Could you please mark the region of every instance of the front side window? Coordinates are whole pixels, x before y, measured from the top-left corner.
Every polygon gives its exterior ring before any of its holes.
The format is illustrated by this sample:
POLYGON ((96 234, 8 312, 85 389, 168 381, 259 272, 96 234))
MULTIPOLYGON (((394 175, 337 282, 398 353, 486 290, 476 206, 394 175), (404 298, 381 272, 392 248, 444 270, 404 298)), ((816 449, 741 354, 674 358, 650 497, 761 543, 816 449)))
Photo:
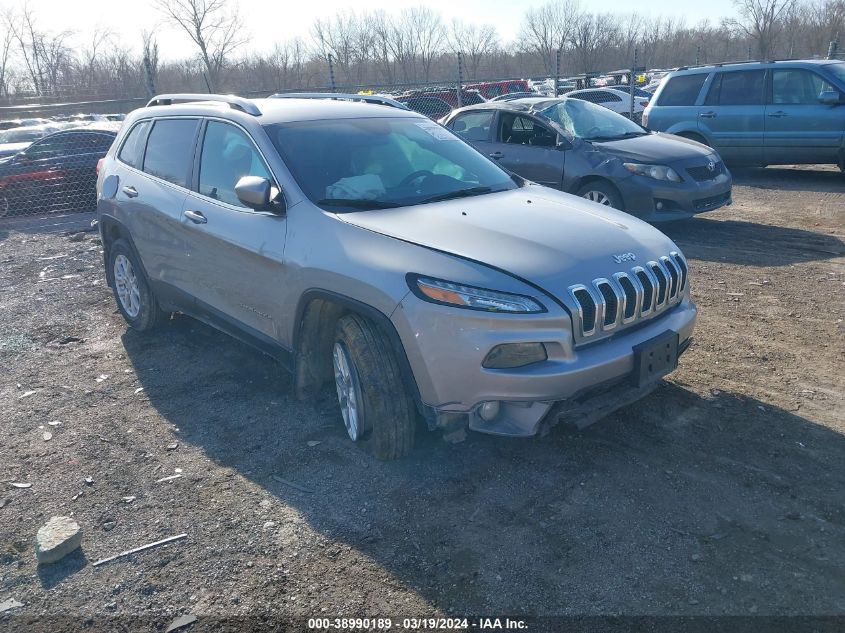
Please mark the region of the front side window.
POLYGON ((611 140, 646 135, 647 131, 643 128, 629 119, 606 108, 586 101, 568 98, 557 102, 542 111, 541 114, 561 126, 570 139, 575 138, 591 141, 600 140, 611 140))
POLYGON ((706 103, 710 105, 735 106, 740 105, 762 105, 765 80, 765 70, 760 70, 747 71, 725 72, 716 75, 709 91, 706 103))
POLYGON ((557 140, 557 134, 547 127, 536 122, 529 117, 503 112, 501 116, 501 122, 499 128, 501 141, 505 143, 544 147, 555 147, 557 140))
POLYGON ((23 152, 26 157, 32 160, 44 160, 70 153, 74 150, 75 140, 78 135, 64 134, 56 134, 34 143, 23 152))
POLYGON ((191 162, 194 150, 194 143, 199 119, 179 119, 162 119, 155 121, 147 142, 147 146, 143 164, 143 171, 157 177, 182 187, 187 187, 191 162))
POLYGON ((832 85, 814 72, 802 69, 786 69, 782 70, 774 70, 772 78, 772 103, 779 105, 819 105, 819 94, 824 91, 834 90, 832 85))
POLYGON ((272 180, 268 169, 251 139, 240 129, 232 125, 210 120, 206 129, 202 147, 199 177, 199 194, 233 205, 244 207, 235 193, 235 186, 239 179, 245 176, 256 176, 272 180))
POLYGON ((704 82, 707 77, 707 73, 698 73, 700 74, 683 75, 670 78, 661 92, 658 103, 659 106, 690 106, 695 104, 704 82))
POLYGON ((490 110, 481 110, 479 111, 471 111, 456 117, 449 125, 454 132, 466 140, 471 142, 488 141, 494 117, 494 111, 490 110))
POLYGON ((142 165, 147 135, 147 131, 151 122, 146 120, 138 123, 134 126, 127 136, 118 154, 118 159, 130 166, 135 168, 140 169, 142 165))
POLYGON ((308 121, 266 126, 268 134, 306 196, 315 204, 334 211, 345 211, 414 205, 516 188, 516 184, 507 173, 443 127, 432 121, 416 117, 378 118, 308 121))

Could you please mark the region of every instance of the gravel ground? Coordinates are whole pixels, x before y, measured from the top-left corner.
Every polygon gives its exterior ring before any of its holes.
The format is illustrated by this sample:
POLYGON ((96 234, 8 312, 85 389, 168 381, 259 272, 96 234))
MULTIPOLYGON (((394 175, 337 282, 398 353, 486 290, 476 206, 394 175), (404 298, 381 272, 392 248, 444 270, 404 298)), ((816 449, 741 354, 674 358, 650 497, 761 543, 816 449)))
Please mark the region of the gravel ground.
POLYGON ((374 461, 349 443, 330 396, 315 404, 295 401, 290 377, 268 358, 188 318, 176 318, 151 336, 127 331, 104 280, 97 236, 0 225, 0 604, 12 597, 24 605, 0 615, 0 630, 101 630, 163 630, 176 616, 193 613, 199 620, 192 630, 223 630, 222 618, 249 617, 237 626, 261 630, 278 618, 318 616, 530 615, 845 615, 845 346, 845 176, 833 169, 772 169, 738 172, 734 206, 665 228, 690 259, 694 298, 701 309, 695 343, 673 375, 648 397, 582 432, 560 425, 547 437, 522 441, 472 435, 463 444, 447 445, 434 434, 422 436, 410 457, 390 464, 374 461), (59 563, 37 567, 33 552, 36 531, 53 515, 71 515, 84 530, 83 548, 59 563), (95 567, 93 561, 184 532, 182 540, 95 567))

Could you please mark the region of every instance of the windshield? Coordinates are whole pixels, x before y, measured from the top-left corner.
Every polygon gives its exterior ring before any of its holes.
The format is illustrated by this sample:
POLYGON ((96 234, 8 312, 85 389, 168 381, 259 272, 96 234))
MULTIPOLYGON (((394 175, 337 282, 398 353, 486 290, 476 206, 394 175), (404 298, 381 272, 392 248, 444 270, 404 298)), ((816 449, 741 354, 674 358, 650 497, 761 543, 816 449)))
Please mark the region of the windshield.
POLYGON ((824 66, 824 68, 840 80, 840 81, 845 82, 845 62, 839 62, 830 64, 824 66))
POLYGON ((0 143, 19 143, 37 140, 44 136, 44 130, 34 130, 12 129, 0 132, 0 143))
POLYGON ((311 121, 267 126, 268 134, 305 195, 315 204, 333 211, 364 210, 404 206, 513 189, 518 187, 508 174, 437 123, 420 118, 403 117, 311 121))
POLYGON ((576 99, 565 99, 543 110, 541 114, 561 125, 570 137, 588 140, 609 140, 644 135, 648 133, 645 129, 628 119, 608 109, 589 102, 576 99))

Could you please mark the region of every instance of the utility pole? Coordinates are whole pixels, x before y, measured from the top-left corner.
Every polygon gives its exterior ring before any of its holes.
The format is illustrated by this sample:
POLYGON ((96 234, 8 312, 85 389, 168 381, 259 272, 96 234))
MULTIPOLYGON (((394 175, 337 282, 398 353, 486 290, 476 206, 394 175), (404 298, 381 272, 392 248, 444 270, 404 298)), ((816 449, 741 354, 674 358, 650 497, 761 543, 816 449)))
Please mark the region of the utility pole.
POLYGON ((457 82, 456 99, 457 107, 460 108, 462 107, 462 103, 463 65, 463 59, 462 52, 459 51, 457 54, 457 82))
POLYGON ((336 86, 333 56, 330 52, 328 55, 328 61, 330 81, 331 92, 336 92, 336 86))
POLYGON ((556 67, 554 81, 554 97, 558 97, 559 93, 560 66, 561 64, 561 48, 558 48, 556 54, 556 67))

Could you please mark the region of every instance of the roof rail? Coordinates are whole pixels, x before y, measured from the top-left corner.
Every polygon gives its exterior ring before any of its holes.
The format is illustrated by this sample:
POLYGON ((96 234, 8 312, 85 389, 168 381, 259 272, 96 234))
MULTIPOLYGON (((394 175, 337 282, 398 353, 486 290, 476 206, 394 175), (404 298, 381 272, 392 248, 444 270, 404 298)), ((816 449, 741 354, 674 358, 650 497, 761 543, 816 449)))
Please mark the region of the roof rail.
POLYGON ((347 93, 331 93, 309 92, 301 93, 279 93, 271 95, 269 98, 278 99, 288 98, 307 99, 322 99, 333 100, 356 101, 393 107, 405 110, 411 110, 406 105, 388 97, 378 95, 374 95, 347 93))
POLYGON ((215 102, 227 104, 232 108, 254 116, 261 116, 261 112, 257 106, 251 101, 235 95, 231 95, 192 93, 183 93, 179 94, 164 94, 155 96, 147 103, 147 107, 156 106, 172 105, 176 103, 209 102, 215 102))

